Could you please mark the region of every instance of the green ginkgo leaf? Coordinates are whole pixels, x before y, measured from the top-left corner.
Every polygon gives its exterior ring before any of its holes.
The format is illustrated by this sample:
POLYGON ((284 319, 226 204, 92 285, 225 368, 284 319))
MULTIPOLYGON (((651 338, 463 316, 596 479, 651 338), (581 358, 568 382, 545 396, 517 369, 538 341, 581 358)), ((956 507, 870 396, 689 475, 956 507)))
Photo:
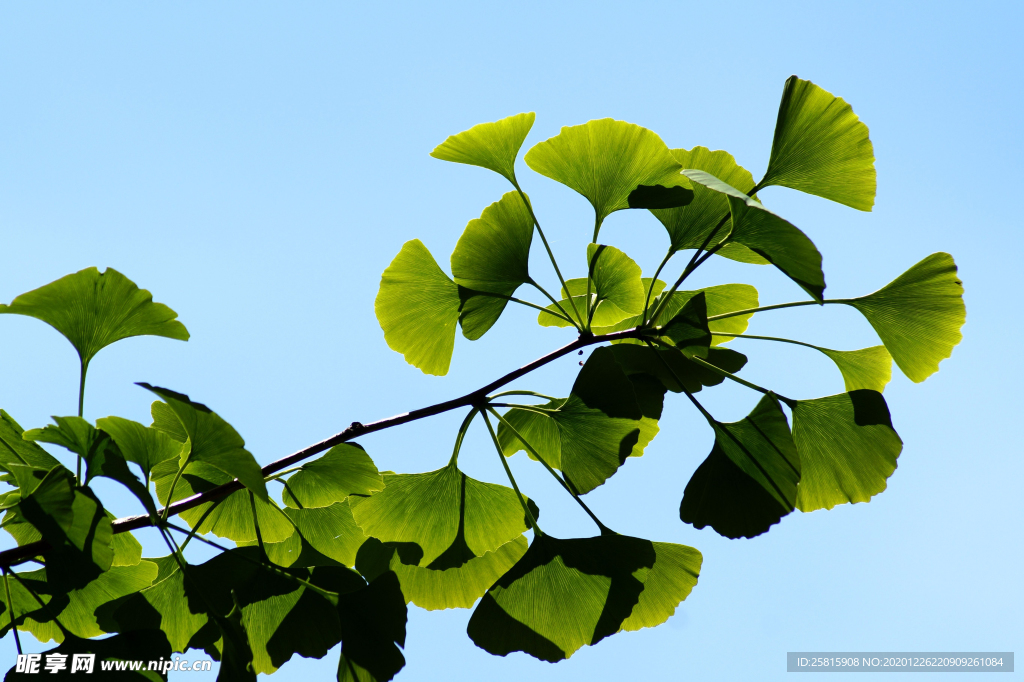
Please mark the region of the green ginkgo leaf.
POLYGON ((614 211, 629 208, 667 208, 688 204, 693 198, 691 184, 678 173, 682 168, 658 135, 637 125, 611 119, 600 119, 576 126, 562 128, 558 135, 537 144, 526 153, 524 160, 535 171, 570 187, 588 199, 594 208, 598 228, 605 218, 614 211))
POLYGON ((126 632, 158 629, 164 632, 173 651, 182 653, 196 646, 194 638, 209 622, 208 616, 202 612, 194 613, 189 609, 184 584, 186 579, 179 568, 175 568, 169 575, 127 599, 110 605, 109 609, 101 608, 98 614, 100 623, 107 631, 126 632))
POLYGON ((430 153, 433 158, 483 167, 499 173, 515 185, 515 162, 519 151, 535 120, 535 114, 530 112, 515 115, 493 122, 479 124, 463 132, 449 137, 430 153))
MULTIPOLYGON (((617 362, 625 374, 633 380, 640 375, 645 375, 657 380, 662 385, 663 389, 678 393, 682 392, 697 393, 705 386, 717 386, 725 380, 722 375, 693 362, 677 349, 671 348, 660 348, 654 351, 645 346, 629 345, 616 345, 611 348, 617 362)), ((743 354, 727 349, 713 347, 709 349, 706 362, 733 374, 739 372, 746 363, 747 359, 743 354)))
POLYGON ((350 499, 354 519, 366 535, 387 542, 416 543, 423 553, 418 565, 439 568, 454 567, 494 550, 525 532, 528 527, 523 509, 516 494, 511 488, 475 480, 467 476, 452 463, 440 469, 420 474, 386 475, 384 490, 367 498, 354 497, 350 499))
MULTIPOLYGON (((164 461, 177 459, 182 453, 182 441, 177 440, 164 432, 121 417, 113 416, 96 420, 96 427, 110 436, 117 445, 125 460, 136 463, 142 470, 147 486, 152 474, 153 469, 164 461)), ((158 402, 153 404, 166 407, 172 418, 177 421, 167 403, 158 402)), ((183 429, 178 421, 177 428, 183 429)))
POLYGON ((49 570, 47 576, 51 583, 71 589, 79 589, 111 567, 113 559, 111 523, 98 500, 88 488, 76 487, 73 475, 61 466, 49 471, 31 493, 22 497, 18 507, 19 514, 39 532, 51 547, 45 554, 49 570))
POLYGON ((765 395, 745 419, 732 423, 713 422, 715 443, 709 456, 698 468, 686 486, 680 508, 680 519, 698 529, 710 526, 718 533, 728 538, 751 537, 762 534, 795 508, 801 464, 786 417, 774 396, 765 395))
POLYGON ((866 296, 838 301, 853 306, 868 319, 896 363, 908 378, 919 384, 938 370, 940 362, 951 355, 953 349, 962 339, 961 328, 966 320, 966 310, 963 300, 963 286, 957 275, 957 266, 949 254, 940 252, 928 256, 881 289, 866 296))
MULTIPOLYGON (((712 237, 711 234, 729 214, 728 201, 718 193, 697 183, 693 183, 694 200, 686 206, 667 209, 656 209, 651 211, 667 230, 670 238, 670 248, 675 251, 700 248, 707 242, 705 248, 712 248, 728 236, 729 224, 722 225, 712 237)), ((705 171, 747 194, 756 185, 749 171, 738 165, 732 155, 722 150, 712 151, 699 145, 691 150, 679 149, 670 150, 674 157, 684 169, 693 169, 705 171)), ((763 264, 768 262, 740 244, 732 243, 717 251, 719 255, 744 262, 763 264)))
POLYGON ((62 465, 59 461, 34 442, 23 439, 24 430, 6 411, 0 410, 0 470, 9 471, 12 465, 22 465, 46 471, 62 465))
MULTIPOLYGON (((759 303, 757 288, 747 284, 723 284, 692 291, 677 291, 672 294, 659 317, 659 321, 671 320, 686 304, 691 298, 700 293, 704 294, 708 318, 719 315, 758 307, 759 303)), ((745 332, 752 314, 730 316, 719 320, 709 320, 708 327, 711 332, 738 334, 745 332)), ((634 316, 609 327, 593 327, 594 334, 603 334, 635 328, 642 322, 639 316, 634 316)), ((661 291, 664 287, 664 283, 660 283, 661 287, 655 287, 650 308, 654 311, 662 301, 661 291)), ((727 336, 713 336, 711 343, 713 346, 732 340, 727 336)), ((615 343, 643 344, 637 340, 629 339, 615 343)))
POLYGON ((902 449, 902 442, 892 425, 888 408, 882 395, 875 391, 864 389, 818 399, 797 401, 793 409, 793 436, 801 464, 801 476, 797 491, 796 506, 803 512, 830 508, 849 502, 866 502, 886 488, 888 479, 896 469, 898 457, 902 449))
MULTIPOLYGON (((157 576, 157 565, 147 561, 142 561, 134 566, 112 567, 82 588, 68 593, 69 603, 56 616, 56 620, 74 635, 85 638, 97 637, 108 631, 97 622, 96 610, 103 605, 149 587, 157 576)), ((56 640, 63 641, 63 636, 56 640)))
POLYGON ((22 437, 28 440, 59 445, 80 456, 86 463, 86 485, 97 476, 105 477, 120 483, 130 490, 151 515, 156 513, 156 507, 147 489, 129 469, 123 456, 114 442, 106 433, 98 430, 81 417, 59 417, 53 416, 54 423, 43 428, 26 431, 22 437))
POLYGON ((524 536, 520 536, 481 556, 472 558, 461 565, 443 569, 423 567, 403 562, 401 554, 396 546, 383 544, 371 539, 360 551, 360 570, 367 579, 372 580, 384 568, 397 574, 405 600, 427 610, 458 608, 470 608, 487 590, 494 582, 509 570, 526 552, 528 544, 524 536), (363 555, 367 550, 383 554, 370 560, 371 572, 366 572, 363 555))
POLYGON ((792 76, 786 81, 780 106, 768 168, 759 186, 781 185, 822 197, 864 211, 870 211, 874 203, 876 184, 873 148, 867 128, 843 99, 835 96, 811 82, 792 76))
POLYGON ((448 372, 454 347, 454 337, 462 304, 458 287, 441 269, 421 241, 413 240, 405 243, 397 256, 383 273, 379 291, 375 301, 375 313, 389 347, 405 356, 406 361, 427 374, 442 376, 448 372))
POLYGON ((459 285, 475 291, 493 293, 508 297, 512 295, 520 285, 530 281, 528 264, 533 232, 533 219, 522 198, 515 192, 508 192, 498 201, 485 208, 480 217, 469 222, 451 255, 451 265, 454 281, 459 285))
MULTIPOLYGON (((202 534, 210 533, 239 542, 253 542, 257 540, 252 510, 254 504, 263 540, 268 543, 281 542, 293 534, 294 528, 273 500, 256 497, 250 500, 249 490, 238 490, 226 496, 182 512, 179 516, 194 528, 199 524, 198 532, 202 534)), ((206 492, 231 481, 233 477, 219 468, 204 462, 190 462, 174 485, 173 496, 168 500, 171 483, 175 480, 174 472, 154 479, 158 498, 164 504, 176 502, 198 493, 206 492)))
POLYGON ((304 464, 288 478, 282 496, 284 503, 290 507, 301 508, 327 507, 344 500, 351 494, 369 495, 384 488, 383 480, 372 460, 362 447, 354 443, 342 443, 332 448, 320 458, 304 464))
POLYGON ((546 535, 535 538, 525 555, 487 591, 470 620, 467 632, 476 645, 493 654, 504 656, 515 651, 522 651, 542 660, 554 662, 568 658, 582 646, 596 644, 602 639, 623 630, 633 630, 664 622, 695 585, 701 557, 696 550, 609 533, 600 537, 562 540, 546 535))
POLYGON ((53 327, 68 339, 77 350, 84 368, 101 349, 117 341, 134 336, 150 335, 188 341, 189 335, 183 324, 176 320, 177 314, 166 306, 152 301, 152 295, 112 268, 107 269, 102 273, 94 267, 66 276, 42 287, 18 296, 8 305, 0 304, 0 313, 21 314, 39 319, 53 327))
POLYGON ((17 571, 18 578, 9 577, 6 581, 6 589, 0 590, 0 603, 3 607, 0 623, 0 637, 4 637, 9 633, 12 621, 21 632, 30 632, 39 642, 62 641, 63 635, 53 619, 53 613, 64 607, 68 602, 67 596, 54 589, 47 581, 46 568, 41 568, 30 571, 17 571))
MULTIPOLYGON (((263 501, 269 500, 261 468, 252 455, 244 447, 244 441, 234 428, 204 404, 194 402, 186 395, 144 383, 137 384, 162 398, 177 418, 190 443, 190 451, 182 453, 183 461, 207 464, 236 479, 263 501)), ((168 432, 173 438, 174 432, 168 432)))
POLYGON ((821 255, 811 240, 800 230, 787 221, 766 209, 758 202, 730 185, 703 171, 685 170, 684 174, 696 183, 725 195, 728 200, 731 216, 732 228, 729 234, 729 241, 741 244, 773 264, 800 286, 817 301, 821 302, 825 285, 824 277, 821 267, 821 255))
POLYGON ((847 392, 863 389, 869 389, 881 393, 891 378, 892 357, 884 346, 876 346, 852 351, 839 351, 818 347, 817 349, 834 361, 843 376, 847 392))
MULTIPOLYGON (((561 309, 571 312, 573 303, 579 311, 593 310, 591 326, 605 328, 615 325, 624 319, 634 317, 642 312, 646 293, 639 266, 623 252, 611 246, 589 244, 588 249, 588 265, 590 272, 589 290, 590 296, 588 301, 588 278, 576 278, 567 280, 562 291, 561 309), (568 302, 571 295, 573 302, 568 302)), ((542 326, 571 327, 569 321, 541 311, 537 322, 542 326)), ((559 312, 559 308, 553 304, 546 306, 547 311, 559 312)))
POLYGON ((659 330, 662 336, 687 356, 693 356, 706 357, 712 340, 711 333, 708 326, 708 311, 704 292, 700 292, 689 298, 680 310, 665 324, 659 330))
MULTIPOLYGON (((348 502, 338 502, 327 507, 318 507, 301 509, 285 508, 284 513, 294 524, 304 540, 314 549, 325 556, 347 566, 355 566, 358 549, 366 540, 366 536, 356 523, 348 502)), ((282 562, 276 562, 282 565, 292 565, 282 562)), ((290 539, 297 538, 298 533, 290 539)))
MULTIPOLYGON (((561 470, 580 494, 584 494, 603 484, 631 456, 639 456, 658 433, 657 420, 645 415, 638 401, 636 389, 616 360, 612 348, 598 348, 591 355, 577 377, 569 397, 542 405, 544 414, 512 407, 504 416, 509 423, 544 459, 549 466, 561 470)), ((504 424, 499 425, 498 438, 505 455, 510 456, 520 450, 529 451, 510 428, 504 424)))
POLYGON ((633 631, 648 627, 654 627, 663 623, 674 614, 677 607, 690 593, 697 583, 702 563, 702 554, 692 547, 670 543, 652 542, 655 553, 655 564, 643 577, 644 589, 630 615, 621 625, 620 631, 633 631))

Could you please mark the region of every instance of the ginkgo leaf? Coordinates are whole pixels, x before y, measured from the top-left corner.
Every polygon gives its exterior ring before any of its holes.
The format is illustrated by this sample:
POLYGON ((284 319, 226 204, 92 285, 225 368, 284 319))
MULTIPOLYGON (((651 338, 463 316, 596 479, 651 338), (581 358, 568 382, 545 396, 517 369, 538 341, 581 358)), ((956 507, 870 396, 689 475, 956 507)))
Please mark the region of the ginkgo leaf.
POLYGON ((98 430, 81 417, 59 417, 53 416, 54 423, 43 428, 26 431, 22 437, 28 440, 59 445, 80 456, 86 463, 86 485, 97 476, 105 477, 120 483, 130 490, 150 514, 155 514, 156 508, 147 489, 129 469, 125 460, 116 445, 106 433, 98 430))
POLYGON ((664 338, 686 355, 693 356, 706 357, 709 349, 712 338, 708 325, 708 311, 704 292, 697 292, 697 294, 689 298, 680 310, 665 324, 659 330, 664 338))
POLYGON ((389 347, 405 356, 406 361, 427 374, 442 376, 448 372, 454 347, 454 337, 462 304, 458 287, 441 269, 421 241, 413 240, 405 243, 397 256, 383 273, 379 291, 375 301, 375 313, 389 347))
MULTIPOLYGON (((66 630, 77 636, 85 638, 97 637, 107 632, 97 621, 96 610, 103 605, 149 587, 157 576, 157 565, 147 561, 143 561, 134 566, 112 567, 82 588, 68 592, 69 603, 54 616, 66 630)), ((62 637, 56 641, 63 641, 62 637)))
POLYGON ((902 449, 902 442, 892 425, 888 408, 882 395, 875 391, 864 389, 818 399, 797 401, 793 411, 793 436, 801 464, 801 478, 797 489, 796 506, 803 512, 830 508, 849 502, 866 502, 886 488, 888 479, 896 469, 898 457, 902 449))
POLYGON ((300 509, 288 508, 283 510, 285 514, 295 525, 302 536, 310 546, 325 556, 347 566, 355 566, 358 549, 366 540, 366 536, 355 521, 348 502, 338 502, 330 506, 300 509))
POLYGON ((883 345, 850 351, 839 351, 818 347, 817 348, 837 365, 844 379, 846 392, 861 389, 869 389, 881 393, 891 378, 892 357, 883 345))
MULTIPOLYGON (((672 294, 659 317, 659 321, 671 320, 686 304, 692 297, 700 293, 704 294, 708 318, 719 315, 758 307, 759 303, 757 288, 747 284, 723 284, 692 291, 677 291, 672 294)), ((752 314, 737 315, 717 320, 709 320, 708 325, 711 332, 739 334, 745 332, 752 314)), ((608 327, 593 326, 594 334, 604 334, 631 329, 642 323, 640 316, 635 316, 608 327)), ((662 301, 661 290, 665 285, 661 282, 661 288, 655 287, 650 309, 655 310, 662 301)), ((732 340, 727 336, 713 336, 711 344, 716 345, 732 340)), ((617 343, 643 344, 639 340, 629 339, 617 343)))
MULTIPOLYGON (((693 183, 694 200, 686 206, 667 209, 656 209, 651 211, 667 230, 670 238, 670 248, 675 251, 704 247, 709 249, 728 237, 729 224, 719 225, 729 214, 728 201, 718 193, 698 183, 693 183), (716 227, 720 229, 711 236, 716 227)), ((732 155, 722 150, 712 151, 699 145, 691 150, 677 149, 670 150, 677 162, 685 169, 703 170, 747 194, 756 185, 749 171, 738 165, 732 155)), ((745 262, 765 264, 765 260, 739 244, 730 244, 717 251, 719 255, 745 262)))
POLYGON ((595 645, 602 639, 623 630, 633 630, 664 621, 695 584, 701 556, 695 550, 614 534, 599 537, 563 540, 546 535, 535 538, 525 555, 487 591, 470 620, 467 632, 476 645, 493 654, 503 656, 515 651, 522 651, 542 660, 553 662, 568 658, 583 645, 595 645), (646 591, 649 598, 641 603, 642 596, 646 591))
POLYGON ((369 498, 352 497, 350 502, 354 519, 366 535, 387 542, 416 543, 424 553, 417 565, 441 567, 457 566, 473 557, 492 551, 526 531, 528 527, 524 512, 517 495, 511 488, 475 480, 466 476, 453 464, 428 473, 385 476, 385 489, 369 498))
POLYGON ((515 192, 508 192, 498 201, 485 208, 480 217, 469 222, 451 255, 451 266, 454 280, 458 285, 477 291, 511 296, 520 285, 530 281, 528 264, 533 232, 533 219, 522 198, 515 192))
POLYGON ((391 570, 398 576, 405 600, 427 610, 458 608, 469 608, 504 574, 520 559, 527 549, 527 542, 524 536, 519 536, 494 550, 470 559, 461 565, 442 569, 423 567, 403 562, 399 548, 391 543, 385 544, 371 538, 360 550, 358 569, 369 581, 385 570, 391 570), (369 557, 365 556, 370 552, 381 555, 369 557))
POLYGON ((728 423, 714 422, 715 442, 710 455, 698 468, 686 486, 680 508, 680 519, 698 529, 710 526, 718 533, 728 538, 753 537, 763 533, 794 509, 801 465, 788 422, 775 397, 766 394, 744 420, 728 423))
MULTIPOLYGON (((580 494, 584 494, 603 484, 631 456, 639 456, 658 433, 657 421, 645 415, 638 402, 634 386, 616 360, 612 348, 597 348, 580 371, 569 398, 550 402, 540 407, 545 410, 544 415, 512 407, 504 417, 518 431, 520 425, 526 424, 521 434, 544 459, 548 465, 561 470, 580 494), (537 423, 543 420, 552 421, 554 426, 537 423)), ((507 457, 525 447, 504 423, 499 426, 498 437, 504 453, 507 457)))
POLYGON ((526 153, 524 160, 535 171, 570 187, 588 199, 594 208, 598 227, 608 215, 615 211, 628 208, 666 208, 685 205, 693 199, 691 184, 678 173, 682 168, 658 135, 637 125, 611 119, 600 119, 576 126, 562 128, 559 135, 538 143, 526 153))
POLYGON ((957 275, 957 266, 949 254, 940 252, 928 256, 881 289, 866 296, 838 301, 853 306, 867 318, 904 374, 914 382, 921 382, 937 371, 940 362, 951 355, 953 349, 962 339, 961 328, 966 320, 966 310, 963 300, 963 286, 957 275))
MULTIPOLYGON (((182 512, 179 516, 194 528, 205 517, 197 531, 202 534, 210 533, 239 542, 252 542, 257 540, 252 510, 254 504, 263 540, 268 543, 281 542, 293 533, 294 528, 272 499, 250 498, 248 490, 238 490, 226 496, 182 512)), ((183 473, 174 485, 173 496, 168 500, 171 484, 175 478, 173 474, 163 476, 154 480, 158 497, 163 504, 176 502, 198 493, 206 492, 231 481, 233 477, 214 466, 204 462, 193 462, 188 464, 183 473)))
POLYGON ((351 494, 369 495, 384 488, 383 480, 372 460, 362 447, 355 443, 343 443, 333 447, 320 458, 304 464, 288 478, 281 498, 288 507, 300 508, 327 507, 344 500, 351 494))
POLYGON ((780 105, 769 164, 760 186, 781 185, 822 197, 864 211, 870 211, 874 203, 876 188, 873 147, 866 126, 843 99, 835 96, 811 82, 792 76, 786 81, 780 105))
POLYGON ((34 442, 23 439, 24 430, 6 411, 0 410, 0 469, 10 471, 10 466, 18 464, 45 471, 62 466, 59 461, 34 442))
MULTIPOLYGON (((725 379, 722 375, 693 362, 675 348, 661 348, 653 350, 646 346, 628 345, 616 345, 611 348, 617 362, 625 374, 632 379, 639 375, 646 375, 658 380, 664 389, 677 393, 684 392, 697 393, 705 386, 713 386, 721 384, 725 379)), ((740 371, 747 362, 746 356, 730 349, 710 348, 705 361, 730 373, 734 374, 740 371)))
POLYGON ((107 269, 102 273, 94 267, 66 276, 42 287, 18 296, 8 305, 0 304, 0 314, 6 313, 26 315, 42 320, 64 335, 78 351, 83 367, 104 347, 122 339, 143 335, 160 336, 185 341, 190 337, 186 329, 176 318, 177 314, 165 305, 153 302, 150 292, 139 288, 130 280, 112 268, 107 269))
POLYGON ((194 613, 189 609, 184 584, 186 579, 179 568, 175 568, 171 574, 124 600, 110 604, 105 608, 101 607, 97 615, 101 626, 110 632, 124 632, 159 629, 164 632, 173 652, 183 653, 196 645, 192 641, 210 620, 205 613, 194 613))
POLYGON ((479 124, 463 132, 449 137, 431 152, 431 156, 442 160, 479 166, 495 171, 515 184, 515 161, 522 144, 531 129, 535 119, 535 114, 531 112, 514 115, 494 122, 479 124))
POLYGON ((187 455, 187 462, 207 464, 236 479, 263 501, 268 499, 267 492, 261 469, 253 456, 244 447, 244 440, 230 424, 203 404, 194 402, 186 395, 144 383, 137 384, 163 399, 177 418, 188 437, 191 447, 187 455))
POLYGON ((51 548, 44 553, 49 569, 47 576, 51 583, 73 589, 79 589, 111 567, 113 559, 111 523, 95 495, 87 488, 75 486, 73 474, 59 466, 51 470, 31 493, 22 498, 18 506, 19 513, 49 542, 51 548))
POLYGON ((683 545, 660 542, 652 542, 655 553, 655 564, 641 579, 644 584, 644 589, 641 593, 638 602, 627 619, 622 622, 620 631, 633 631, 648 627, 654 627, 663 623, 674 614, 677 607, 690 593, 697 583, 702 563, 702 555, 697 549, 683 545))
MULTIPOLYGON (((567 280, 562 291, 561 309, 571 311, 574 302, 577 310, 584 311, 594 308, 591 323, 593 327, 608 327, 642 312, 646 293, 639 266, 623 252, 611 246, 589 244, 588 249, 588 265, 591 275, 589 285, 590 296, 588 300, 588 278, 576 278, 567 280), (571 295, 573 303, 568 302, 571 295)), ((572 324, 568 321, 541 311, 537 322, 542 326, 566 327, 572 324)), ((559 312, 558 307, 551 303, 545 309, 554 312, 559 312)))
POLYGON ((787 221, 766 209, 758 202, 737 189, 704 171, 684 170, 684 174, 696 183, 725 195, 730 207, 732 228, 729 234, 729 241, 741 244, 773 264, 800 286, 817 301, 821 302, 825 286, 824 276, 821 268, 821 255, 811 240, 800 230, 787 221))
MULTIPOLYGON (((114 440, 125 460, 136 463, 142 469, 147 485, 154 467, 167 460, 176 460, 182 454, 182 443, 169 436, 164 432, 121 417, 113 416, 96 420, 96 427, 106 433, 114 440)), ((154 404, 166 406, 173 419, 177 420, 166 403, 158 402, 154 404)), ((177 426, 183 430, 179 422, 177 426)))

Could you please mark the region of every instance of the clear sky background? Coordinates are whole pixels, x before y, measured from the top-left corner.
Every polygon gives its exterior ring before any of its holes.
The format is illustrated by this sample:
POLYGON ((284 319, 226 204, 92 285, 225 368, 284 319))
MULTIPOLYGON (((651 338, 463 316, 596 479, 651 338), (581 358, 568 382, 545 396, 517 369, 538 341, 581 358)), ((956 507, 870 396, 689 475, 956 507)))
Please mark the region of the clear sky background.
MULTIPOLYGON (((680 523, 677 510, 684 486, 713 443, 710 429, 684 399, 670 394, 660 436, 587 500, 620 533, 695 546, 705 557, 700 583, 665 626, 615 636, 554 666, 517 653, 501 659, 476 648, 464 633, 470 611, 427 612, 410 606, 404 680, 768 680, 785 678, 786 651, 1022 651, 1022 505, 1020 293, 1024 13, 1017 2, 441 3, 2 3, 0 9, 0 302, 87 266, 115 267, 179 312, 192 340, 132 339, 105 350, 91 366, 86 417, 116 414, 147 422, 151 395, 132 384, 142 380, 188 393, 229 419, 264 464, 345 428, 460 395, 571 340, 570 331, 538 328, 533 312, 509 309, 489 335, 472 344, 459 337, 449 377, 426 377, 386 347, 372 310, 380 275, 407 239, 422 238, 444 268, 464 225, 508 188, 489 171, 433 160, 427 154, 449 134, 522 111, 538 112, 524 149, 570 125, 610 116, 650 127, 672 147, 726 148, 758 178, 766 166, 782 83, 795 73, 846 99, 869 127, 877 159, 878 193, 874 213, 864 213, 782 188, 763 191, 764 203, 806 231, 823 253, 829 296, 855 296, 875 290, 930 253, 948 250, 960 267, 968 310, 963 342, 927 383, 915 385, 897 372, 885 395, 905 447, 887 491, 867 503, 790 516, 758 539, 731 541, 680 523)), ((68 342, 39 321, 6 315, 0 322, 0 404, 28 429, 76 410, 77 359, 68 342)), ((842 378, 826 358, 808 349, 749 341, 733 344, 751 357, 743 376, 796 399, 840 393, 842 378)), ((521 165, 519 173, 569 277, 582 275, 593 216, 584 198, 521 165)), ((381 469, 420 473, 446 463, 461 412, 379 433, 361 441, 381 469)), ((785 335, 841 350, 877 344, 873 330, 854 310, 774 311, 754 317, 750 333, 785 335)), ((537 464, 518 455, 510 461, 522 487, 541 504, 543 528, 560 537, 591 535, 592 525, 537 464)), ((625 250, 650 273, 668 245, 665 231, 648 213, 623 211, 606 221, 601 239, 625 250)), ((774 269, 713 259, 692 278, 695 287, 741 280, 757 285, 763 305, 803 298, 798 288, 774 269)), ((506 482, 484 431, 476 426, 459 461, 470 476, 506 482)), ((701 395, 722 421, 744 417, 759 395, 726 385, 701 395)), ((578 368, 570 356, 516 385, 565 396, 578 368)), ((274 675, 279 680, 331 679, 337 651, 321 661, 298 659, 274 675)), ((136 512, 127 497, 100 490, 118 515, 136 512)), ((555 279, 535 248, 533 272, 551 288, 555 279)), ((0 641, 0 666, 13 664, 13 640, 0 641)), ((144 531, 147 552, 165 554, 144 531)))

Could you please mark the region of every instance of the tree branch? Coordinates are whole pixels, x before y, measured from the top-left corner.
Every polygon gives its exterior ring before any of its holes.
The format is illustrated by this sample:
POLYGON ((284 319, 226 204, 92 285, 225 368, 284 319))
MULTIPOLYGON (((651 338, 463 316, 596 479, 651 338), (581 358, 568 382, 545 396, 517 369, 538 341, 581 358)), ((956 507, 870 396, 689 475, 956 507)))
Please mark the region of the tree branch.
MULTIPOLYGON (((482 405, 488 394, 564 356, 588 346, 609 341, 632 338, 640 338, 652 331, 634 329, 596 336, 586 335, 503 376, 478 389, 460 397, 367 424, 355 422, 339 433, 262 467, 262 476, 267 477, 342 443, 365 435, 463 407, 482 405)), ((158 518, 176 515, 211 501, 220 499, 245 487, 236 479, 210 490, 173 503, 158 512, 158 518)), ((22 563, 38 556, 50 548, 49 542, 42 540, 0 552, 0 567, 8 567, 22 563)), ((154 525, 150 515, 136 515, 112 521, 113 533, 125 532, 154 525)))

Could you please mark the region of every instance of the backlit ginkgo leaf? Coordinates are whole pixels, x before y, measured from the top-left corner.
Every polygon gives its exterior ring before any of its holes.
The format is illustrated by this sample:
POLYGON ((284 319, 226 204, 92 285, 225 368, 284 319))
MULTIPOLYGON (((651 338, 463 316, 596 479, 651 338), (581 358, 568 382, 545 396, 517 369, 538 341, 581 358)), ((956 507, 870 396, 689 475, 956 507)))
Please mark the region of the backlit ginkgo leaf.
POLYGON ((769 165, 760 186, 781 185, 819 196, 864 211, 870 211, 874 202, 876 187, 873 147, 866 126, 843 99, 835 96, 811 82, 791 76, 785 84, 778 115, 769 165))
POLYGON ((463 132, 449 137, 431 152, 432 157, 448 161, 479 166, 493 170, 515 184, 515 161, 522 144, 531 129, 535 119, 535 114, 531 112, 514 115, 494 122, 479 124, 463 132))

